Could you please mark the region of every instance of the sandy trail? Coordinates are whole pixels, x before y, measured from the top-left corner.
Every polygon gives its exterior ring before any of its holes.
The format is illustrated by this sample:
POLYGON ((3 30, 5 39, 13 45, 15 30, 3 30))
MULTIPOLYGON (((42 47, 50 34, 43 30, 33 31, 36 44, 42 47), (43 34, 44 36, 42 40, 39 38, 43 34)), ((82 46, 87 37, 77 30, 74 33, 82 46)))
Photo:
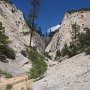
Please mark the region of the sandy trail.
POLYGON ((1 82, 0 83, 0 90, 5 90, 5 87, 9 84, 13 85, 13 88, 10 90, 31 90, 32 84, 32 80, 28 80, 28 76, 27 75, 23 75, 21 76, 20 76, 8 79, 4 80, 1 82))

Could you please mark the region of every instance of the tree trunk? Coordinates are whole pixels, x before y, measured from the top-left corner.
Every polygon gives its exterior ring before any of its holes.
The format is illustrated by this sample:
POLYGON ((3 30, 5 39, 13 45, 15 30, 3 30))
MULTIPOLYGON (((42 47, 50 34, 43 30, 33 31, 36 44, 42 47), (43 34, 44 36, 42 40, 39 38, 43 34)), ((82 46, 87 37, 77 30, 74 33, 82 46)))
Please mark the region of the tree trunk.
POLYGON ((29 46, 31 47, 32 38, 33 34, 33 31, 31 31, 30 40, 30 45, 29 46))

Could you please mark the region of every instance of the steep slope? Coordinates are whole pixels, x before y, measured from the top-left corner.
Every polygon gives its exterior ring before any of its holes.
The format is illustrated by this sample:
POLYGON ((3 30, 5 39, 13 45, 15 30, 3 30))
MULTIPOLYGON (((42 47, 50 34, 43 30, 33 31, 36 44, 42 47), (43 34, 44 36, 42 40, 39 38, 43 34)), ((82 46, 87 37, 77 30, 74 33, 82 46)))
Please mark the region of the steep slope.
POLYGON ((83 53, 81 54, 80 54, 71 58, 61 62, 50 68, 49 69, 46 74, 46 76, 42 79, 38 81, 34 82, 33 86, 33 90, 90 90, 90 56, 85 56, 85 54, 83 53))
POLYGON ((56 50, 60 50, 59 49, 61 50, 65 44, 69 44, 69 43, 71 40, 72 24, 75 24, 75 21, 80 27, 80 31, 83 31, 84 28, 90 28, 90 9, 81 9, 83 10, 79 10, 68 12, 66 13, 63 20, 59 30, 59 32, 57 32, 54 36, 52 40, 46 48, 46 50, 45 51, 50 53, 50 54, 54 59, 55 55, 56 50))
MULTIPOLYGON (((0 1, 0 22, 2 22, 2 23, 5 28, 5 33, 8 37, 9 35, 9 40, 12 42, 8 45, 15 50, 16 54, 16 59, 13 61, 9 59, 6 59, 10 62, 8 63, 6 63, 0 62, 0 69, 10 72, 14 75, 16 75, 26 72, 30 67, 31 69, 31 61, 29 60, 21 54, 21 50, 25 50, 25 45, 29 45, 30 37, 29 35, 24 36, 22 33, 22 32, 26 32, 30 30, 27 25, 25 20, 24 19, 22 12, 15 7, 15 6, 4 1, 0 1)), ((39 52, 43 52, 45 48, 45 44, 44 42, 39 35, 35 32, 33 38, 32 42, 32 46, 36 46, 39 52)))

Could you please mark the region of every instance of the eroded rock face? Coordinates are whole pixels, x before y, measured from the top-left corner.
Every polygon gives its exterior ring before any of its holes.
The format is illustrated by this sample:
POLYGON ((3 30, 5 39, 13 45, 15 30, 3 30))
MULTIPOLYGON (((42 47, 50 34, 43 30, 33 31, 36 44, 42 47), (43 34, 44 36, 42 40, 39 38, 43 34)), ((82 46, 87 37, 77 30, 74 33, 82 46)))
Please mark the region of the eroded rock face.
MULTIPOLYGON (((45 77, 42 79, 33 83, 33 90, 89 90, 90 88, 90 62, 89 58, 90 60, 90 55, 86 55, 83 53, 78 55, 77 55, 71 58, 63 60, 62 62, 58 62, 56 65, 54 64, 49 68, 45 74, 45 77)), ((71 41, 71 37, 72 27, 71 29, 72 24, 75 24, 75 21, 80 27, 80 32, 83 32, 83 29, 86 28, 90 28, 90 11, 88 10, 86 11, 82 11, 71 13, 66 13, 61 25, 60 29, 59 30, 54 36, 52 39, 52 40, 47 47, 45 51, 50 53, 49 54, 53 57, 54 60, 56 50, 61 50, 65 44, 69 44, 71 41)))
POLYGON ((90 59, 89 61, 90 57, 90 56, 86 56, 83 52, 82 54, 77 55, 71 58, 61 62, 55 65, 48 70, 45 77, 42 79, 38 81, 34 82, 33 86, 33 90, 89 90, 90 88, 90 59))
POLYGON ((69 43, 71 40, 72 24, 75 24, 75 21, 80 27, 80 32, 83 31, 84 28, 90 28, 90 10, 84 10, 80 11, 81 10, 71 13, 66 13, 63 20, 59 30, 59 32, 57 32, 54 36, 52 40, 47 47, 45 51, 50 53, 50 54, 54 59, 56 50, 60 50, 59 49, 61 50, 65 44, 69 44, 69 43))
MULTIPOLYGON (((4 63, 0 62, 0 69, 11 72, 13 75, 17 75, 21 73, 23 73, 29 70, 30 67, 31 69, 31 61, 27 59, 29 58, 24 57, 21 53, 22 50, 25 50, 25 45, 29 45, 30 37, 30 35, 28 35, 24 36, 22 33, 22 32, 26 32, 30 30, 30 29, 27 25, 25 19, 24 21, 23 13, 19 10, 13 5, 5 2, 6 1, 0 1, 0 23, 1 21, 4 28, 5 26, 5 33, 8 37, 9 35, 9 39, 11 43, 8 45, 15 50, 16 54, 16 59, 13 61, 9 59, 8 58, 9 63, 4 63), (24 64, 26 63, 28 62, 28 64, 24 64), (21 64, 22 62, 22 66, 21 64)), ((35 32, 32 40, 32 46, 36 46, 39 52, 43 52, 45 48, 45 44, 44 42, 39 35, 35 32)))

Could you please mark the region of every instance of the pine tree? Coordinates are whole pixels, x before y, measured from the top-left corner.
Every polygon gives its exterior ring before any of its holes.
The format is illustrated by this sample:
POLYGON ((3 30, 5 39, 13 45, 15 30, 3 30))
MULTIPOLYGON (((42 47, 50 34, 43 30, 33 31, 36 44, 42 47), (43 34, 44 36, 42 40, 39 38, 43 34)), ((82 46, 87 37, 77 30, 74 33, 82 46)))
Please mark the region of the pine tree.
POLYGON ((9 39, 7 35, 6 37, 5 33, 4 35, 5 29, 2 25, 2 22, 0 22, 0 45, 7 44, 8 43, 8 39, 9 39))
POLYGON ((43 36, 42 29, 40 26, 37 31, 37 33, 41 36, 43 36))
POLYGON ((81 26, 77 25, 76 21, 75 24, 72 24, 72 30, 71 34, 72 42, 73 44, 77 44, 79 31, 80 31, 80 27, 81 26))
POLYGON ((36 18, 37 19, 40 7, 40 0, 30 0, 30 3, 32 7, 29 15, 29 24, 31 28, 30 34, 31 32, 30 39, 30 47, 31 45, 31 44, 33 33, 36 29, 35 22, 36 18))

